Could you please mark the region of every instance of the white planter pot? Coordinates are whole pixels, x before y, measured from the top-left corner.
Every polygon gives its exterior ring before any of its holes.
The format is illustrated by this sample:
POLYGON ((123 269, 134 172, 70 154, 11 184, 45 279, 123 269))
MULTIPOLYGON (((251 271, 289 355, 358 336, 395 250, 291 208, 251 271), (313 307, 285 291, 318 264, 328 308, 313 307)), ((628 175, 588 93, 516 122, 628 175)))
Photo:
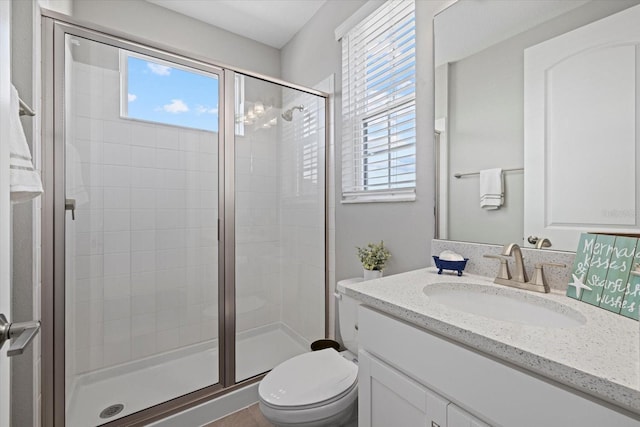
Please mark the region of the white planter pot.
POLYGON ((383 275, 383 271, 379 270, 371 270, 363 269, 364 275, 364 280, 371 280, 381 278, 383 275))

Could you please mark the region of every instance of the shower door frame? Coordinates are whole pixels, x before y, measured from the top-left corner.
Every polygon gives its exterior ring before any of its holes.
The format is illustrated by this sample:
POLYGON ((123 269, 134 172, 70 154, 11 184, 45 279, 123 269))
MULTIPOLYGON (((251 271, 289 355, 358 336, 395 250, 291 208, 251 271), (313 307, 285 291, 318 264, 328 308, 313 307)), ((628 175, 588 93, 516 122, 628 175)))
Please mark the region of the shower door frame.
POLYGON ((42 246, 41 250, 42 274, 41 316, 42 322, 41 389, 42 394, 41 419, 43 427, 63 427, 65 423, 65 230, 65 172, 64 57, 65 35, 70 34, 101 43, 162 59, 217 75, 219 80, 218 175, 218 371, 218 383, 156 405, 104 424, 104 426, 142 426, 203 403, 262 379, 265 373, 236 383, 235 374, 236 317, 235 308, 235 180, 234 171, 235 125, 235 72, 324 98, 325 113, 324 170, 324 252, 325 294, 324 325, 325 337, 330 336, 329 235, 329 199, 330 109, 329 94, 238 68, 214 63, 206 58, 92 24, 80 21, 54 11, 42 9, 42 49, 43 65, 42 80, 43 109, 42 120, 42 176, 46 191, 42 198, 42 246))
MULTIPOLYGON (((43 374, 43 425, 64 426, 66 397, 65 386, 65 271, 65 222, 68 214, 65 210, 65 87, 66 83, 65 66, 65 39, 68 34, 133 52, 164 60, 217 76, 220 102, 224 96, 224 70, 213 66, 134 43, 128 42, 87 29, 46 19, 45 27, 47 34, 52 34, 52 51, 58 54, 52 56, 51 85, 44 85, 48 90, 50 86, 54 90, 46 96, 46 124, 43 129, 53 125, 53 138, 44 138, 44 162, 43 169, 47 170, 45 180, 48 188, 53 190, 53 198, 47 196, 43 206, 43 220, 48 221, 53 218, 53 230, 43 227, 43 252, 45 241, 56 242, 51 255, 52 281, 48 281, 45 269, 43 273, 43 323, 51 318, 52 336, 43 331, 43 349, 53 348, 52 361, 43 354, 44 373, 53 365, 53 373, 43 374), (52 411, 53 424, 44 415, 52 411), (47 317, 47 309, 54 311, 47 317), (47 394, 53 392, 52 400, 47 394), (50 282, 54 286, 44 286, 50 282), (54 382, 49 385, 49 378, 54 382)), ((219 321, 218 332, 219 347, 218 366, 219 378, 217 383, 189 394, 191 399, 207 396, 220 391, 225 384, 222 371, 228 343, 225 326, 219 321)), ((224 201, 221 196, 224 172, 224 141, 223 132, 218 132, 218 210, 224 209, 224 201)), ((220 286, 224 281, 224 246, 218 240, 218 310, 224 310, 225 286, 220 286)), ((137 412, 110 422, 105 421, 105 425, 133 425, 142 414, 137 412)), ((151 408, 153 414, 165 413, 160 404, 151 408)), ((223 129, 225 114, 219 114, 218 128, 223 129)), ((179 397, 170 401, 173 406, 184 397, 179 397)))

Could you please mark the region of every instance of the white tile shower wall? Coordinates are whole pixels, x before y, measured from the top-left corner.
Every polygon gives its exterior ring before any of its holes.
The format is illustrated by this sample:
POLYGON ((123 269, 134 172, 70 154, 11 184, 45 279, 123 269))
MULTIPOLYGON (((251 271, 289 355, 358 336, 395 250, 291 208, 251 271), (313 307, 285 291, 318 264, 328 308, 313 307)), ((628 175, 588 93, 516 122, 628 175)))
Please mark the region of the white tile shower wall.
POLYGON ((76 221, 66 220, 77 231, 67 238, 75 245, 74 269, 75 279, 66 286, 75 301, 69 312, 75 336, 69 341, 75 358, 75 373, 79 374, 161 353, 174 348, 215 339, 218 333, 217 316, 217 133, 148 123, 119 118, 119 75, 117 71, 75 62, 73 71, 75 75, 72 120, 75 136, 68 141, 68 197, 77 199, 76 221))
POLYGON ((280 232, 283 294, 282 299, 282 321, 307 341, 311 342, 324 337, 325 295, 325 234, 324 230, 325 216, 325 183, 325 112, 324 99, 313 95, 295 93, 290 90, 283 90, 283 110, 296 105, 304 105, 304 111, 295 112, 291 122, 281 121, 281 143, 279 147, 279 181, 281 222, 280 232))
POLYGON ((238 333, 280 321, 281 294, 280 265, 278 261, 279 240, 279 211, 276 178, 278 160, 276 154, 277 141, 275 128, 263 128, 252 126, 245 126, 244 136, 236 136, 235 146, 236 172, 236 308, 236 329, 238 333))

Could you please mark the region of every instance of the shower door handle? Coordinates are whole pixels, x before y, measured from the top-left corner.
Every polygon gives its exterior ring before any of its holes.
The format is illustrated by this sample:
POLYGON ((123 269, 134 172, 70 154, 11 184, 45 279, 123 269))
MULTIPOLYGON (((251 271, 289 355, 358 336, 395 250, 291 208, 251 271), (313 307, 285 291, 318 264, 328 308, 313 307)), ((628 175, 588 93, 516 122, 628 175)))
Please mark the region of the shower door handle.
POLYGON ((75 214, 76 204, 76 200, 74 199, 65 199, 65 210, 68 211, 70 210, 72 215, 72 220, 75 220, 75 214))
POLYGON ((40 322, 36 321, 16 323, 12 323, 8 322, 4 314, 0 314, 0 348, 4 345, 5 341, 14 339, 7 352, 7 356, 10 357, 22 354, 27 346, 29 345, 39 330, 40 328, 40 322))

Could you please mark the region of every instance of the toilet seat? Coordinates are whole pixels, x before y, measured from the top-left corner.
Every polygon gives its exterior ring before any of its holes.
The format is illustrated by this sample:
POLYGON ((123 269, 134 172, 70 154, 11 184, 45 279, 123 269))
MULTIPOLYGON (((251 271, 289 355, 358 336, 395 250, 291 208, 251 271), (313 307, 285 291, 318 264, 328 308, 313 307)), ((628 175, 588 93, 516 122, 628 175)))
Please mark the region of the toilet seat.
POLYGON ((294 357, 282 363, 272 370, 261 382, 258 390, 261 403, 268 407, 279 410, 303 410, 328 405, 349 396, 350 401, 352 395, 358 396, 354 391, 357 386, 357 375, 358 369, 356 364, 347 360, 332 348, 308 353, 294 357))

